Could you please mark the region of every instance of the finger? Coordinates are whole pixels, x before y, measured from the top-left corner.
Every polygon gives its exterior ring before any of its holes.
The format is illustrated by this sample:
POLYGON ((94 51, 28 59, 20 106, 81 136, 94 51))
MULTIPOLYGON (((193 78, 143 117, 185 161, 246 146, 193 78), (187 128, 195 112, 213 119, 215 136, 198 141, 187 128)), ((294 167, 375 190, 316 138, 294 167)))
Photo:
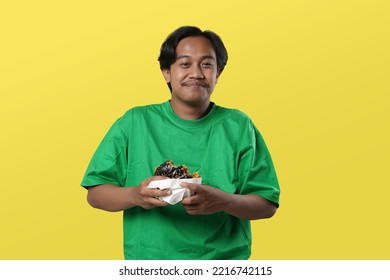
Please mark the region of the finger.
POLYGON ((161 200, 157 198, 151 198, 144 202, 146 203, 146 204, 150 206, 150 208, 153 208, 159 206, 167 206, 168 204, 168 203, 161 200))
POLYGON ((161 190, 159 189, 148 189, 148 195, 154 197, 167 196, 172 194, 172 190, 168 189, 161 190))
POLYGON ((180 184, 180 186, 191 190, 195 192, 196 193, 198 193, 202 191, 202 189, 201 185, 193 183, 188 183, 184 182, 180 184))
POLYGON ((156 199, 153 203, 154 206, 161 206, 159 207, 164 206, 168 206, 169 204, 167 202, 159 200, 160 199, 156 199))
POLYGON ((199 204, 200 200, 198 196, 194 195, 194 196, 187 197, 182 200, 181 203, 184 205, 194 205, 199 204))
POLYGON ((158 205, 155 205, 152 201, 146 200, 142 200, 139 205, 141 207, 145 209, 151 209, 156 207, 158 205))
POLYGON ((191 197, 186 197, 188 198, 183 198, 183 201, 182 199, 181 204, 185 206, 193 204, 191 202, 191 197))

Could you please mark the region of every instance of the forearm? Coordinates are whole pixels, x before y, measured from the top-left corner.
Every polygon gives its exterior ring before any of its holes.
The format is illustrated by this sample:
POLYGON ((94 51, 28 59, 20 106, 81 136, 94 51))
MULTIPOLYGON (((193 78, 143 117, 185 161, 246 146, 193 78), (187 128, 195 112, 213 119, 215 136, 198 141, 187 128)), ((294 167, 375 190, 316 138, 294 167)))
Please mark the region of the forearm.
POLYGON ((150 209, 159 206, 167 206, 167 203, 159 200, 158 197, 169 195, 172 194, 170 190, 151 189, 147 187, 152 180, 161 180, 165 178, 160 176, 153 176, 142 181, 140 185, 132 187, 121 187, 114 185, 104 184, 94 187, 90 187, 88 190, 88 194, 87 199, 90 205, 93 207, 112 212, 120 211, 134 207, 139 206, 145 209, 150 209))
POLYGON ((243 195, 239 194, 231 194, 214 187, 204 185, 188 183, 182 183, 181 185, 193 191, 195 195, 183 199, 182 203, 188 213, 192 215, 201 214, 209 214, 222 211, 239 218, 250 220, 266 218, 272 217, 275 213, 277 209, 277 205, 273 202, 269 201, 258 195, 252 194, 243 195))
POLYGON ((277 206, 272 202, 267 200, 260 196, 253 194, 244 195, 232 194, 227 194, 228 198, 225 206, 224 211, 229 214, 243 219, 252 220, 258 219, 269 218, 273 216, 277 210, 277 206))
POLYGON ((132 188, 126 188, 108 184, 100 185, 99 186, 93 187, 88 188, 88 193, 87 198, 88 202, 92 207, 108 211, 113 212, 121 211, 135 206, 131 201, 132 193, 132 188))

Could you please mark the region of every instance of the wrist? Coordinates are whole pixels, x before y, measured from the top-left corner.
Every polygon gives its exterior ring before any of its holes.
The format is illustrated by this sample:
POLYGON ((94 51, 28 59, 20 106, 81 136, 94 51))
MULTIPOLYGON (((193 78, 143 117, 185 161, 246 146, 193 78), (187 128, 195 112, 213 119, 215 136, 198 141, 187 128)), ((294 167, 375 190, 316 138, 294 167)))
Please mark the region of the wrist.
POLYGON ((123 189, 125 190, 124 191, 123 195, 125 202, 128 206, 127 208, 131 208, 132 207, 137 206, 135 195, 135 187, 127 187, 123 189))
POLYGON ((233 209, 235 208, 234 203, 235 194, 225 193, 224 192, 224 197, 222 205, 222 211, 228 213, 226 214, 231 214, 233 209))

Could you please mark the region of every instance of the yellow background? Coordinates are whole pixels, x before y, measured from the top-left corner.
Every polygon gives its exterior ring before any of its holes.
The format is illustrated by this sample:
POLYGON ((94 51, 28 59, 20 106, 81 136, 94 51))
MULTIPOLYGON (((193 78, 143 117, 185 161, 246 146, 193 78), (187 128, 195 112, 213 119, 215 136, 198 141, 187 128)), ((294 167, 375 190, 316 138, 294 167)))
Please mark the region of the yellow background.
POLYGON ((86 192, 79 185, 86 167, 94 151, 113 121, 133 106, 166 101, 170 95, 159 70, 157 59, 160 45, 169 33, 179 26, 189 24, 212 30, 221 35, 229 51, 229 61, 213 95, 213 101, 222 106, 239 108, 251 117, 265 138, 276 166, 282 190, 280 210, 272 219, 253 222, 253 259, 390 259, 389 191, 390 49, 390 4, 387 0, 267 1, 194 1, 40 1, 3 1, 0 5, 0 142, 0 216, 0 259, 122 259, 121 213, 109 213, 93 209, 85 202, 86 192))

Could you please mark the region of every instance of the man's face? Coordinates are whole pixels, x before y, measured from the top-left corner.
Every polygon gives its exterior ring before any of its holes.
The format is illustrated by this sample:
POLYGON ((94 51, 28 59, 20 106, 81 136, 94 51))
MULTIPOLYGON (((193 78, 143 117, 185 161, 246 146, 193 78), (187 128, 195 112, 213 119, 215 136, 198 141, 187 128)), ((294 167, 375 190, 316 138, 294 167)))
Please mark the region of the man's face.
POLYGON ((216 55, 211 42, 206 38, 200 36, 198 37, 186 37, 180 41, 176 49, 176 60, 171 66, 169 70, 165 69, 162 71, 165 78, 166 82, 171 84, 172 90, 172 97, 171 102, 177 104, 195 106, 201 106, 209 103, 211 94, 213 91, 218 78, 216 55))

